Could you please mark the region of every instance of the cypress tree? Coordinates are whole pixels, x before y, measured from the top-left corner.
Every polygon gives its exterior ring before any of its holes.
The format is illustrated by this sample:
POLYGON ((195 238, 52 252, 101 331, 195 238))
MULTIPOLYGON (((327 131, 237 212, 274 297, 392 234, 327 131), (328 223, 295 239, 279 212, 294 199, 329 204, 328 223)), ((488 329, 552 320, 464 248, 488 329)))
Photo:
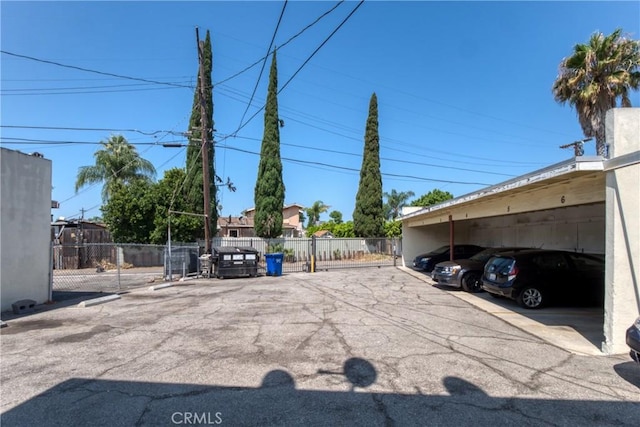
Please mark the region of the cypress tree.
POLYGON ((373 93, 370 100, 369 109, 369 114, 367 119, 362 167, 360 173, 360 179, 353 216, 354 230, 356 237, 384 237, 384 215, 382 195, 382 182, 380 170, 377 100, 376 94, 373 93))
MULTIPOLYGON (((201 151, 202 143, 202 127, 199 92, 201 84, 198 77, 193 102, 192 112, 189 122, 189 129, 191 133, 187 149, 186 164, 186 179, 184 187, 185 196, 187 200, 187 209, 191 212, 204 213, 202 155, 201 151)), ((211 234, 212 238, 216 234, 217 216, 217 198, 215 182, 215 159, 212 130, 214 126, 213 118, 212 77, 212 50, 209 30, 207 31, 203 46, 204 79, 205 83, 205 103, 208 126, 208 150, 207 155, 210 166, 210 202, 211 210, 209 214, 211 234)), ((204 229, 200 229, 193 238, 204 238, 204 229)))
POLYGON ((283 218, 282 211, 284 203, 285 191, 282 175, 282 164, 280 154, 280 141, 277 96, 277 71, 276 54, 274 50, 271 65, 267 98, 264 117, 264 130, 257 179, 254 194, 255 211, 254 226, 257 237, 274 238, 281 236, 283 218))

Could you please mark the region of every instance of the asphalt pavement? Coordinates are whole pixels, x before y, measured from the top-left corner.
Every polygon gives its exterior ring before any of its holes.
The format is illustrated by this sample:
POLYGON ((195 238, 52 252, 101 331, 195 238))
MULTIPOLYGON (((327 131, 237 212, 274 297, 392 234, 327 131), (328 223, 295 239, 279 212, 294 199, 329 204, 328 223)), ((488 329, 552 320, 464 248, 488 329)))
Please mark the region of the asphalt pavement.
POLYGON ((637 425, 640 418, 640 367, 624 355, 592 355, 568 350, 505 320, 455 294, 438 288, 403 268, 385 267, 221 280, 203 279, 181 282, 166 288, 132 290, 111 301, 82 308, 74 300, 41 308, 27 316, 2 316, 8 326, 1 329, 1 425, 119 426, 194 425, 264 426, 304 426, 547 425, 637 425))

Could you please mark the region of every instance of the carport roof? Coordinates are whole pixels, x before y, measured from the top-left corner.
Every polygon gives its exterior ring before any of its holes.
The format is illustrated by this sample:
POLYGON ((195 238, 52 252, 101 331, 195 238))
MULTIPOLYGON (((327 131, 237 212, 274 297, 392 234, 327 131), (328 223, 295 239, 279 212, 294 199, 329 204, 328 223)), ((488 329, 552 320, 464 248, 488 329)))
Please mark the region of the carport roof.
POLYGON ((589 175, 599 171, 604 173, 605 158, 600 156, 579 156, 547 167, 477 191, 451 199, 439 204, 422 208, 402 215, 398 220, 402 221, 442 211, 459 205, 472 203, 478 201, 485 201, 511 193, 530 190, 574 179, 584 175, 589 175))

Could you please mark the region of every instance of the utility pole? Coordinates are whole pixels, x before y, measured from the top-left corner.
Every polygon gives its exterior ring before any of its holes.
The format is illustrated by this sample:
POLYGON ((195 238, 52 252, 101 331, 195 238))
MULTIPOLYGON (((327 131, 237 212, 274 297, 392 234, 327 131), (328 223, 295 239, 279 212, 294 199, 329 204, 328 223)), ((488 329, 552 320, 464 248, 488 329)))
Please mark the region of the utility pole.
POLYGON ((204 250, 205 254, 211 253, 210 242, 210 182, 209 159, 209 136, 207 114, 205 92, 204 57, 204 42, 200 40, 198 27, 196 27, 196 38, 198 51, 199 69, 199 95, 201 118, 201 132, 202 144, 201 151, 202 157, 203 179, 204 215, 204 226, 205 246, 204 250))

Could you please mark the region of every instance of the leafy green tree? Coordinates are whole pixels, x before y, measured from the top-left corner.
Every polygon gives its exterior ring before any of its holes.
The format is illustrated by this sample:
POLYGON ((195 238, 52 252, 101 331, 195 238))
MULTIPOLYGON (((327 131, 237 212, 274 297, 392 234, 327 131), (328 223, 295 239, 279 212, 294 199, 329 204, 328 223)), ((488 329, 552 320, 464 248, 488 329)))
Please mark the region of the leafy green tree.
MULTIPOLYGON (((187 200, 185 211, 202 214, 204 210, 204 203, 202 155, 202 124, 200 94, 201 82, 198 78, 195 91, 191 116, 189 122, 189 143, 187 147, 186 166, 187 178, 184 184, 187 200)), ((213 119, 212 70, 213 65, 210 32, 207 31, 203 46, 203 61, 205 92, 205 106, 207 121, 206 137, 209 142, 206 156, 209 161, 209 187, 211 212, 209 213, 210 223, 212 227, 212 236, 214 235, 218 217, 217 202, 217 192, 215 168, 215 156, 213 144, 213 133, 214 123, 213 119)), ((189 239, 204 238, 204 225, 198 229, 194 230, 194 235, 189 239)))
POLYGON ((101 208, 104 220, 114 241, 118 243, 140 243, 145 244, 150 243, 150 237, 154 229, 154 220, 156 208, 156 201, 154 195, 154 184, 148 180, 139 179, 128 184, 118 183, 114 184, 111 195, 108 200, 101 208))
POLYGON ((433 205, 449 200, 453 198, 453 194, 438 189, 434 189, 414 200, 410 204, 410 206, 424 207, 433 205))
POLYGON ((373 93, 370 100, 368 117, 366 126, 363 159, 360 175, 360 179, 353 216, 355 235, 359 237, 381 237, 384 232, 384 217, 382 197, 382 182, 380 168, 378 122, 377 95, 373 93))
POLYGON ((398 192, 393 188, 390 193, 385 192, 384 195, 387 200, 384 206, 385 218, 387 219, 394 220, 400 215, 402 207, 406 206, 409 199, 415 195, 413 191, 402 192, 398 192))
POLYGON ((313 203, 313 205, 305 210, 306 214, 307 214, 308 220, 307 228, 314 225, 318 225, 320 221, 320 215, 328 210, 330 206, 324 204, 322 201, 318 200, 313 203))
POLYGON ((343 216, 341 212, 336 210, 335 210, 331 212, 330 212, 329 216, 335 224, 341 224, 343 221, 343 216))
POLYGON ((108 140, 100 142, 101 148, 94 153, 95 165, 91 166, 83 166, 79 168, 75 188, 76 193, 83 187, 103 182, 102 198, 105 203, 120 184, 129 184, 136 180, 152 180, 155 176, 156 172, 152 163, 140 157, 135 147, 130 144, 122 135, 113 135, 108 140))
POLYGON ((354 226, 353 222, 351 221, 336 223, 332 221, 328 221, 321 224, 309 227, 306 231, 308 238, 314 233, 319 230, 326 230, 332 233, 335 237, 342 238, 351 238, 355 237, 354 226))
POLYGON ((385 236, 390 238, 395 237, 400 237, 402 234, 402 222, 400 221, 393 220, 385 222, 384 229, 385 227, 385 236))
POLYGON ((257 236, 265 238, 276 238, 282 234, 283 217, 282 212, 285 195, 285 188, 282 176, 282 164, 280 154, 280 145, 279 122, 277 96, 277 68, 276 53, 274 50, 271 64, 270 75, 264 118, 264 130, 257 179, 254 194, 255 211, 254 226, 257 236))
POLYGON ((601 33, 594 33, 587 44, 575 44, 572 55, 563 59, 560 64, 559 73, 553 85, 552 91, 557 102, 563 104, 568 102, 570 106, 575 107, 579 122, 586 137, 596 137, 596 153, 602 156, 606 154, 605 127, 605 114, 610 109, 616 107, 618 98, 622 107, 631 107, 629 96, 630 90, 638 90, 640 83, 640 42, 623 36, 621 29, 616 29, 611 35, 605 36, 601 33))
POLYGON ((156 205, 156 209, 153 221, 154 226, 150 238, 151 243, 158 244, 165 244, 168 239, 168 231, 169 217, 171 218, 171 240, 177 242, 193 242, 193 236, 203 229, 203 218, 194 216, 177 214, 173 213, 169 215, 169 210, 179 212, 187 212, 188 201, 186 193, 181 186, 187 176, 183 168, 175 168, 165 171, 163 178, 156 183, 153 196, 156 205))
POLYGON ((332 233, 335 237, 344 238, 351 238, 356 237, 354 226, 354 221, 348 221, 339 224, 335 224, 333 228, 332 233))

